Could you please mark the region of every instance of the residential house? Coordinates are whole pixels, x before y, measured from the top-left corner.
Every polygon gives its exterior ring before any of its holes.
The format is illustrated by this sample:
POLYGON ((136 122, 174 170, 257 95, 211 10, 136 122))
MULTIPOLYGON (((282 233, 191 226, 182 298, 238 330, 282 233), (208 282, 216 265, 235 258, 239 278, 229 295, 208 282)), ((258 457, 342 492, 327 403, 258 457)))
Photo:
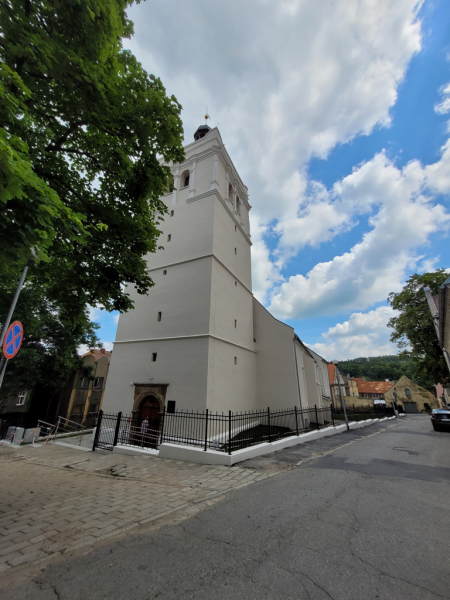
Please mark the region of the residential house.
POLYGON ((385 394, 389 389, 393 387, 394 383, 388 380, 382 381, 368 381, 364 378, 354 378, 358 389, 358 396, 357 403, 361 405, 373 405, 377 401, 384 401, 385 394))
POLYGON ((355 378, 352 378, 348 373, 347 375, 343 375, 346 393, 345 395, 349 397, 358 397, 359 393, 358 392, 358 388, 357 383, 355 378))
POLYGON ((403 406, 405 413, 415 413, 428 412, 434 408, 439 408, 439 404, 437 399, 434 394, 423 388, 404 375, 385 393, 386 401, 389 403, 393 401, 396 402, 399 408, 403 406))
POLYGON ((332 402, 334 406, 340 406, 341 402, 341 398, 345 398, 346 394, 345 381, 338 368, 335 363, 329 363, 327 366, 331 396, 332 402))

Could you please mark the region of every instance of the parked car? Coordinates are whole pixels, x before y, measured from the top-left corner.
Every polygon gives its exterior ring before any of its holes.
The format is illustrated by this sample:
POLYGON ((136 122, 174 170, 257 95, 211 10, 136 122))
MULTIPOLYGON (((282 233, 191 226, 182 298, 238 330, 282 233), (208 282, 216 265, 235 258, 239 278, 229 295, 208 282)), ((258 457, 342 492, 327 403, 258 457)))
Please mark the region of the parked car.
POLYGON ((434 430, 437 431, 444 429, 450 430, 450 407, 445 409, 433 409, 431 416, 431 420, 434 430))

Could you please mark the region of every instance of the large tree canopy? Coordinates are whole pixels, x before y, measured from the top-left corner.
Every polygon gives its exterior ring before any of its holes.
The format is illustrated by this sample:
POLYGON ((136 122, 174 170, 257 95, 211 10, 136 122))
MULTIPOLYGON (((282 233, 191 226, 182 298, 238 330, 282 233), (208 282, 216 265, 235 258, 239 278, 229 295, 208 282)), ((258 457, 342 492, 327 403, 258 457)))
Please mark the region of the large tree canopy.
POLYGON ((109 309, 127 310, 132 306, 123 288, 125 282, 133 283, 142 294, 152 285, 143 257, 157 248, 158 220, 166 210, 160 198, 167 186, 168 168, 161 165, 159 159, 178 161, 183 160, 181 108, 174 97, 168 97, 160 80, 148 75, 132 54, 122 49, 122 38, 132 35, 132 24, 126 17, 127 0, 0 0, 0 60, 1 66, 0 139, 1 159, 0 266, 22 265, 33 246, 48 262, 35 268, 55 300, 94 305, 100 303, 109 309))
POLYGON ((349 374, 353 377, 364 377, 370 381, 399 380, 401 376, 405 375, 411 378, 415 376, 413 363, 409 357, 401 357, 397 355, 385 355, 387 356, 369 357, 362 357, 339 362, 338 364, 341 374, 349 374))
POLYGON ((449 385, 448 370, 437 337, 428 303, 423 289, 428 286, 433 294, 437 294, 439 288, 449 275, 442 269, 433 273, 415 274, 408 279, 402 291, 398 293, 391 293, 388 298, 389 304, 401 313, 397 316, 392 318, 387 325, 394 329, 390 340, 397 344, 404 356, 410 356, 413 362, 418 383, 430 389, 435 384, 439 382, 445 385, 449 385))
POLYGON ((146 293, 153 283, 146 269, 145 255, 157 249, 160 219, 167 210, 159 198, 166 191, 169 169, 160 162, 183 161, 181 107, 174 97, 168 97, 160 80, 146 72, 131 53, 123 50, 122 39, 131 36, 133 28, 125 13, 130 0, 0 0, 0 278, 0 324, 4 318, 21 270, 33 252, 40 260, 29 271, 26 284, 14 316, 25 323, 25 340, 23 349, 7 370, 18 377, 6 377, 4 381, 22 381, 21 388, 63 379, 77 364, 76 348, 80 344, 96 344, 95 332, 87 317, 87 305, 102 305, 107 309, 125 311, 133 307, 124 284, 134 285, 139 293, 146 293))

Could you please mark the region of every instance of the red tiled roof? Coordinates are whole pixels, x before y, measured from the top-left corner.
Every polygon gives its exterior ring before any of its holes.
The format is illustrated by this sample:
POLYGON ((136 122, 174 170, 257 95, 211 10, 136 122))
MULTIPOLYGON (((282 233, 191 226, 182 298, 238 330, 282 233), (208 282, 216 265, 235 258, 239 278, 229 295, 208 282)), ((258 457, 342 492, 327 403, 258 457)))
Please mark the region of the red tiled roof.
POLYGON ((357 380, 358 390, 359 393, 370 393, 374 394, 378 393, 382 394, 388 391, 394 384, 393 382, 377 381, 365 381, 357 380))
POLYGON ((332 384, 334 383, 335 379, 335 373, 336 365, 334 364, 328 364, 327 367, 328 367, 329 383, 332 384))
POLYGON ((96 362, 100 357, 104 356, 107 356, 108 360, 109 361, 111 357, 112 351, 107 351, 103 348, 98 348, 83 354, 83 355, 80 356, 83 358, 90 355, 93 355, 96 362))

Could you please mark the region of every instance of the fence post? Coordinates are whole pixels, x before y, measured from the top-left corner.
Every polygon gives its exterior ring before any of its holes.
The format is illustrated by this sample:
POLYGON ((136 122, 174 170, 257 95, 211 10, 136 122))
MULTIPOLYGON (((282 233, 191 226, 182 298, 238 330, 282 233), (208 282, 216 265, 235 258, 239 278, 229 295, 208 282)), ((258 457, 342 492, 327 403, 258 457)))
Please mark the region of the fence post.
POLYGON ((356 416, 356 411, 354 403, 353 406, 353 410, 355 423, 357 421, 356 416))
POLYGON ((317 405, 314 406, 315 410, 316 422, 317 428, 319 431, 320 427, 318 419, 317 405))
POLYGON ((334 408, 332 404, 331 403, 330 408, 332 422, 332 426, 335 427, 334 416, 333 410, 334 408))
POLYGON ((100 433, 102 420, 103 415, 103 411, 101 410, 100 409, 96 428, 96 432, 94 438, 94 440, 92 450, 93 452, 96 449, 100 433))
POLYGON ((228 449, 228 454, 231 455, 231 410, 229 410, 229 432, 228 449))
POLYGON ((297 408, 298 407, 294 406, 295 413, 296 429, 297 436, 299 436, 298 419, 297 408))
POLYGON ((115 431, 114 437, 113 446, 117 446, 117 443, 120 429, 120 425, 122 416, 122 412, 119 412, 118 414, 115 431))
POLYGON ((165 421, 166 410, 166 406, 164 406, 163 409, 163 413, 161 430, 160 443, 161 445, 163 442, 163 437, 165 421))
POLYGON ((209 413, 208 409, 206 409, 206 413, 205 430, 205 438, 204 451, 207 451, 207 444, 208 426, 208 413, 209 413))
POLYGON ((268 431, 269 443, 271 443, 271 432, 270 415, 270 408, 269 406, 267 410, 268 416, 268 431))
POLYGON ((364 417, 364 407, 365 406, 361 405, 362 419, 360 420, 365 420, 364 417))

